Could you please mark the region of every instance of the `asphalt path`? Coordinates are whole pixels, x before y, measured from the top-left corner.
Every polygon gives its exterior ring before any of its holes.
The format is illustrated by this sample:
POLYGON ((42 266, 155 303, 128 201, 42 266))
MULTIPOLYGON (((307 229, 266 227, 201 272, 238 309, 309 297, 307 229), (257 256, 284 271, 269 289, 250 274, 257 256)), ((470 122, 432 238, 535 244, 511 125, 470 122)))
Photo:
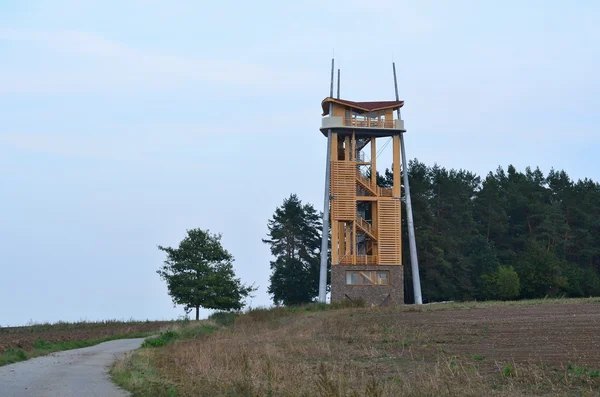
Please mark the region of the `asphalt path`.
POLYGON ((137 349, 145 338, 123 339, 106 342, 90 347, 65 351, 5 366, 0 367, 0 397, 126 397, 130 394, 115 386, 111 381, 108 374, 109 367, 118 357, 131 350, 137 349))

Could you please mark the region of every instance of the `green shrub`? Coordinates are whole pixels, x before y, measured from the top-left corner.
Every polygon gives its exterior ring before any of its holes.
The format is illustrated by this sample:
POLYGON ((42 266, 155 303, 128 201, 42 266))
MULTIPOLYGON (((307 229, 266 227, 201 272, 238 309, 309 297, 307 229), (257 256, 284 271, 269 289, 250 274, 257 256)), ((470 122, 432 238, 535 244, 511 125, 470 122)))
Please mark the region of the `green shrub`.
POLYGON ((179 334, 175 332, 171 331, 167 331, 162 333, 158 336, 154 338, 150 338, 144 341, 142 345, 143 348, 150 348, 161 347, 166 345, 170 343, 179 338, 179 334))
POLYGON ((585 296, 596 296, 600 295, 600 277, 593 269, 588 267, 584 271, 584 277, 582 283, 583 291, 585 296))
POLYGON ((498 269, 498 279, 497 281, 499 298, 502 300, 510 300, 518 297, 520 293, 520 284, 519 277, 513 267, 500 266, 498 269))
POLYGON ((190 327, 182 329, 180 333, 179 337, 186 339, 192 339, 203 336, 209 335, 215 332, 217 328, 211 325, 202 324, 204 325, 190 327))
POLYGON ((54 344, 50 342, 41 339, 37 339, 34 345, 35 348, 38 349, 45 350, 49 350, 53 348, 54 346, 54 344))
POLYGON ((270 308, 265 308, 261 307, 255 308, 250 308, 245 314, 256 321, 264 321, 287 316, 291 314, 303 311, 306 312, 316 312, 341 309, 350 308, 360 308, 366 306, 365 300, 359 299, 357 300, 346 300, 329 304, 320 302, 297 306, 281 306, 270 308))
POLYGON ((561 269, 562 275, 566 278, 567 282, 563 290, 570 297, 576 297, 585 296, 583 289, 584 272, 579 265, 574 263, 565 261, 561 269))
POLYGON ((487 299, 502 300, 511 300, 517 298, 520 293, 520 281, 518 275, 512 266, 499 266, 496 272, 485 274, 482 277, 484 289, 484 294, 487 299))
POLYGON ((28 358, 26 353, 23 349, 19 349, 10 348, 0 355, 0 366, 4 365, 18 362, 26 360, 28 358))
POLYGON ((515 371, 510 364, 506 364, 502 372, 503 376, 507 377, 511 377, 515 375, 515 371))
POLYGON ((275 307, 270 309, 263 307, 249 308, 244 317, 256 322, 263 322, 272 320, 276 318, 282 317, 287 315, 291 312, 290 308, 286 307, 275 307))
POLYGON ((213 321, 217 324, 223 326, 230 326, 234 324, 236 319, 238 315, 238 313, 234 312, 215 312, 208 317, 208 319, 213 321))

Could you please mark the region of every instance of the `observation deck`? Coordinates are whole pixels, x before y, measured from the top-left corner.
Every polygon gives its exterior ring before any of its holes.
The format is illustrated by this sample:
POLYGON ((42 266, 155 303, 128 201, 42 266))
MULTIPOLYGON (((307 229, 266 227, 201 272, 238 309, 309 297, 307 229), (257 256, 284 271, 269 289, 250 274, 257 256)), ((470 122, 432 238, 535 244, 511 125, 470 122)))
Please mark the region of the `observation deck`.
POLYGON ((323 114, 322 123, 320 130, 326 136, 329 129, 333 130, 337 133, 343 135, 355 133, 358 136, 364 135, 385 137, 395 135, 401 132, 405 132, 403 120, 394 118, 394 111, 402 107, 405 101, 356 102, 328 97, 322 101, 323 114))

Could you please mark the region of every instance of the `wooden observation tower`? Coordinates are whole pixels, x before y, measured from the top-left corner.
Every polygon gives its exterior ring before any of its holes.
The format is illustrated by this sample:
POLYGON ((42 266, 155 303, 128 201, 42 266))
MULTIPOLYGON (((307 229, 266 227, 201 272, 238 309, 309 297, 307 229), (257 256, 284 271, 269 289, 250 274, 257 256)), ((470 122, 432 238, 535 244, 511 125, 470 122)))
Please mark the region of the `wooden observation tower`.
POLYGON ((331 236, 331 301, 363 299, 370 305, 404 304, 401 227, 401 133, 405 132, 403 120, 394 117, 394 112, 403 106, 404 101, 361 102, 339 99, 339 87, 338 98, 328 97, 322 101, 323 114, 321 132, 328 137, 329 189, 331 236), (393 183, 391 187, 379 187, 376 179, 379 142, 391 143, 392 155, 393 183))

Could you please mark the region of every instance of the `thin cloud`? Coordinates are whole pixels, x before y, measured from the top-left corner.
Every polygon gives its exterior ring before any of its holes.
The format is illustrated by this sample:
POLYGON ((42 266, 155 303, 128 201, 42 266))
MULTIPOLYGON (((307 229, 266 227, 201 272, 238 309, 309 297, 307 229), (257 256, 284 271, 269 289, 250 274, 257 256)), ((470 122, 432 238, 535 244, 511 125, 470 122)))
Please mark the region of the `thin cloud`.
POLYGON ((201 159, 208 161, 221 155, 210 151, 198 158, 198 152, 207 147, 218 147, 226 140, 237 142, 243 139, 248 139, 247 129, 256 129, 260 127, 260 132, 252 133, 252 139, 259 139, 276 134, 280 135, 283 128, 289 125, 289 120, 304 114, 307 120, 310 113, 304 109, 298 109, 298 112, 282 112, 267 119, 252 117, 245 118, 244 126, 218 119, 207 123, 189 122, 191 123, 163 122, 106 123, 100 128, 107 133, 98 134, 97 129, 90 133, 86 131, 73 132, 69 130, 63 132, 57 131, 31 132, 0 131, 0 145, 8 146, 16 149, 64 157, 90 158, 114 161, 137 162, 151 165, 167 161, 173 166, 180 164, 187 165, 186 158, 190 158, 189 164, 196 166, 205 166, 201 159))
POLYGON ((0 94, 19 93, 56 93, 88 91, 115 91, 134 88, 141 90, 166 89, 192 84, 207 85, 243 86, 250 88, 259 88, 264 92, 274 92, 303 89, 308 81, 314 80, 308 72, 277 70, 262 64, 233 60, 205 59, 159 53, 148 50, 143 50, 88 32, 71 30, 44 32, 10 29, 0 29, 0 40, 20 43, 26 49, 20 51, 17 58, 0 66, 0 94), (40 50, 50 52, 52 56, 44 60, 44 68, 22 70, 18 65, 29 62, 37 56, 40 50), (64 64, 71 66, 66 71, 64 64))
POLYGON ((211 138, 204 134, 199 133, 195 134, 191 131, 169 132, 168 134, 152 131, 140 131, 142 132, 102 136, 98 135, 57 133, 0 133, 0 144, 26 151, 64 157, 105 160, 110 161, 134 163, 149 165, 159 165, 168 164, 176 167, 189 165, 196 167, 206 166, 202 159, 210 160, 210 154, 199 158, 190 152, 191 148, 200 148, 211 138), (190 161, 185 161, 189 154, 190 161))

